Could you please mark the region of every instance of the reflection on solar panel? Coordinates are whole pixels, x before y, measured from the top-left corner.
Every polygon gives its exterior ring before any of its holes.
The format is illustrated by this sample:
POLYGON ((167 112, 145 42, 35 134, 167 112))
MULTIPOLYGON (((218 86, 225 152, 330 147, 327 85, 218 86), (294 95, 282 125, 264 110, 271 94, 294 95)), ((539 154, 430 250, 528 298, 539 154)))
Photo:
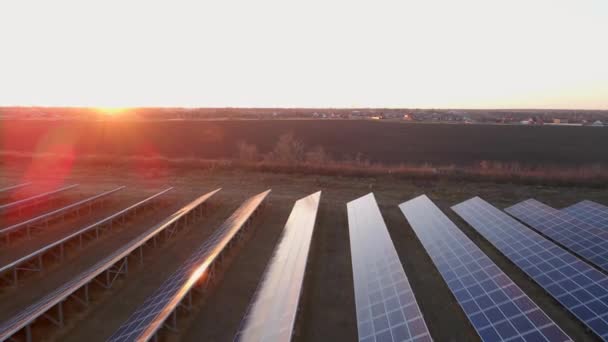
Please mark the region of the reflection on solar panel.
POLYGON ((563 249, 476 196, 451 208, 502 253, 521 269, 582 322, 604 340, 608 340, 608 277, 563 249))
MULTIPOLYGON (((110 337, 109 341, 147 341, 156 335, 170 315, 175 320, 175 311, 185 297, 190 295, 192 289, 203 275, 208 273, 216 259, 224 249, 241 229, 270 192, 269 190, 247 199, 191 256, 183 265, 152 294, 128 320, 110 337)), ((171 328, 176 329, 174 324, 171 328)))
POLYGON ((586 200, 563 209, 561 211, 568 214, 573 217, 590 225, 600 228, 604 229, 608 229, 608 207, 594 202, 592 201, 586 200))
POLYGON ((69 298, 75 298, 81 303, 88 304, 88 286, 94 281, 107 288, 111 287, 119 275, 128 273, 128 264, 129 256, 138 249, 143 262, 142 248, 147 241, 155 241, 158 235, 174 229, 188 221, 188 217, 200 215, 202 207, 207 200, 221 189, 217 189, 198 198, 180 209, 159 223, 150 228, 89 268, 44 297, 12 317, 11 319, 0 324, 0 341, 5 341, 20 331, 25 330, 26 340, 31 339, 31 326, 38 318, 43 317, 60 326, 64 326, 64 318, 63 303, 69 298), (84 298, 77 296, 76 291, 85 288, 84 298), (50 310, 57 307, 57 319, 52 316, 50 310), (98 277, 103 274, 107 275, 102 283, 98 277))
POLYGON ((529 199, 506 209, 505 211, 552 239, 579 255, 590 262, 607 271, 608 271, 608 231, 594 227, 579 220, 565 213, 559 211, 533 199, 529 199))
POLYGON ((286 223, 282 237, 266 270, 250 306, 234 341, 290 341, 294 326, 305 272, 309 249, 313 233, 321 191, 297 201, 286 223))
POLYGON ((431 337, 421 312, 374 197, 372 193, 347 203, 348 219, 353 270, 359 341, 363 342, 386 341, 432 341, 431 337))
POLYGON ((571 341, 569 337, 505 274, 426 196, 423 195, 401 204, 400 208, 458 302, 483 341, 571 341))

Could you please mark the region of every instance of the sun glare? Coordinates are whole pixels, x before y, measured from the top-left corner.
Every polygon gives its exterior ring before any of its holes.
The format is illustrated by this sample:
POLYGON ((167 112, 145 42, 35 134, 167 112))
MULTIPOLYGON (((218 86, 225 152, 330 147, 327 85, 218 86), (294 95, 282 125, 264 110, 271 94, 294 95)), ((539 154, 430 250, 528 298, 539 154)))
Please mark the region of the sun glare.
POLYGON ((108 116, 115 116, 125 112, 127 109, 128 108, 116 107, 98 107, 100 108, 96 108, 98 112, 108 116))

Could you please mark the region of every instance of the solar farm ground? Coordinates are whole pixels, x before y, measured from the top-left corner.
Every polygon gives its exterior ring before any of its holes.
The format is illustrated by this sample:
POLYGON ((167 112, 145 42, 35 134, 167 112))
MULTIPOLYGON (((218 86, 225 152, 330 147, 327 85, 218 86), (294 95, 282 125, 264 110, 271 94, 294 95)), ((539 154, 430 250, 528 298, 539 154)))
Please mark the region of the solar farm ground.
MULTIPOLYGON (((595 341, 596 338, 485 240, 448 208, 477 194, 501 209, 532 196, 558 209, 586 198, 608 205, 608 193, 603 189, 528 186, 507 184, 412 181, 388 178, 361 178, 241 172, 183 170, 179 172, 109 168, 96 169, 74 168, 66 179, 38 179, 37 183, 80 183, 80 189, 71 193, 70 202, 122 185, 129 187, 112 195, 109 204, 89 215, 52 225, 47 232, 35 235, 31 240, 21 239, 10 245, 1 247, 0 260, 2 264, 96 220, 109 215, 170 185, 176 189, 165 197, 165 204, 159 209, 143 211, 123 227, 89 244, 82 251, 70 254, 67 260, 40 273, 23 278, 19 287, 0 289, 0 321, 4 321, 26 306, 93 264, 101 258, 195 198, 218 187, 223 189, 210 200, 211 209, 205 218, 187 227, 166 243, 146 250, 144 266, 133 264, 128 275, 109 291, 93 291, 93 305, 85 311, 75 306, 67 306, 67 327, 58 330, 50 326, 37 326, 35 336, 57 341, 102 341, 111 335, 150 294, 248 197, 272 187, 268 205, 254 221, 253 229, 244 241, 231 253, 221 278, 208 295, 198 302, 193 313, 180 319, 181 334, 163 333, 163 341, 231 341, 236 331, 276 244, 295 200, 319 190, 323 190, 312 246, 302 303, 295 336, 296 341, 354 341, 357 336, 353 283, 345 203, 373 191, 431 333, 436 341, 475 341, 479 339, 397 206, 404 201, 425 193, 504 271, 560 326, 577 341, 595 341)), ((0 188, 18 183, 25 169, 2 169, 0 173, 0 188)), ((10 200, 0 196, 0 204, 10 200)))

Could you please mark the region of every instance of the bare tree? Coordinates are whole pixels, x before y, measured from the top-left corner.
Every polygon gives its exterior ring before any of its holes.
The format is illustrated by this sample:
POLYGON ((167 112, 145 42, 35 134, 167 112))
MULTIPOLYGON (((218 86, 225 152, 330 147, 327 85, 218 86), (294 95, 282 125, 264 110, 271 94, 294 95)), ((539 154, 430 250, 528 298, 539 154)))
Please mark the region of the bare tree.
POLYGON ((259 154, 256 146, 251 144, 249 144, 243 141, 242 141, 237 144, 237 148, 239 157, 239 160, 247 162, 251 162, 256 161, 259 159, 259 154))
POLYGON ((326 153, 326 152, 322 146, 318 146, 306 153, 305 158, 306 156, 306 162, 310 163, 311 164, 319 165, 324 164, 330 161, 331 161, 331 159, 328 153, 326 153))
POLYGON ((283 162, 296 163, 302 161, 304 158, 304 146, 301 141, 296 139, 292 133, 288 133, 280 136, 280 137, 272 153, 271 158, 274 160, 283 162))

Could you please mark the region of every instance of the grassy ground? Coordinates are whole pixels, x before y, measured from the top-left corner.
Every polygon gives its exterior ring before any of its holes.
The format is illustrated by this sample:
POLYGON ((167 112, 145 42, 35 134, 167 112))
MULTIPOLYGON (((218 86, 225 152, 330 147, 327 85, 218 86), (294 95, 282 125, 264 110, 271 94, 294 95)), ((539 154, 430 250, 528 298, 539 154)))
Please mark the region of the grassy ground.
MULTIPOLYGON (((4 319, 87 267, 193 198, 218 187, 224 188, 211 201, 214 209, 208 216, 180 232, 173 240, 147 252, 144 267, 135 266, 127 277, 109 292, 95 294, 95 304, 71 320, 66 328, 59 331, 44 331, 52 341, 101 341, 108 337, 190 254, 245 198, 272 187, 268 206, 255 221, 250 235, 236 250, 223 274, 223 278, 204 301, 199 301, 195 311, 181 322, 181 334, 164 336, 167 341, 231 341, 281 233, 294 201, 318 190, 323 191, 306 278, 305 289, 296 334, 296 341, 348 341, 356 339, 357 333, 346 209, 346 202, 374 191, 395 246, 421 307, 432 335, 436 341, 479 341, 477 336, 397 206, 402 202, 424 193, 437 203, 469 237, 572 337, 578 341, 595 341, 594 337, 579 323, 485 240, 451 211, 448 207, 477 194, 500 208, 533 197, 559 208, 587 198, 608 205, 608 194, 605 190, 588 188, 529 186, 523 185, 399 179, 388 177, 341 177, 251 172, 199 170, 162 171, 115 168, 93 169, 77 168, 70 171, 66 182, 77 182, 86 185, 83 195, 93 194, 116 185, 127 185, 129 189, 115 195, 114 205, 123 206, 167 185, 176 186, 169 205, 137 217, 127 226, 74 255, 61 267, 55 267, 38 276, 26 278, 19 289, 5 289, 0 294, 0 318, 4 319)), ((0 187, 16 183, 25 170, 19 169, 3 169, 0 174, 0 187)), ((26 249, 26 241, 7 248, 13 256, 26 249)), ((67 226, 74 228, 83 222, 74 221, 67 226)), ((113 211, 115 207, 107 207, 103 214, 113 211)))

